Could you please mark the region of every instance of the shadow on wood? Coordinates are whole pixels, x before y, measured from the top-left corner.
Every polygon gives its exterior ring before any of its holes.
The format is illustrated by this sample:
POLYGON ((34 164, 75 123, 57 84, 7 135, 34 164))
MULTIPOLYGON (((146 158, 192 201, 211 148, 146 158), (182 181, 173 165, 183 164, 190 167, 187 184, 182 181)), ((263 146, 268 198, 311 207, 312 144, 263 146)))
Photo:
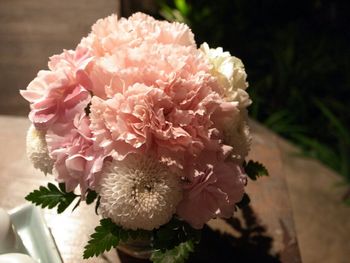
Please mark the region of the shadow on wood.
MULTIPOLYGON (((271 253, 273 239, 266 234, 266 228, 259 223, 251 207, 249 206, 242 209, 242 219, 234 218, 225 220, 228 224, 239 235, 235 236, 230 234, 224 233, 219 230, 214 230, 206 225, 203 229, 201 243, 195 247, 195 251, 189 258, 188 263, 205 263, 209 262, 232 263, 250 262, 273 263, 281 262, 278 254, 271 253)), ((121 262, 126 263, 145 263, 151 261, 132 258, 119 250, 118 252, 121 262)))
POLYGON ((225 220, 238 235, 234 236, 226 233, 223 233, 219 230, 214 230, 206 226, 203 230, 202 239, 194 254, 190 257, 189 263, 210 262, 232 263, 255 262, 260 262, 273 263, 281 262, 278 255, 271 252, 273 239, 266 232, 266 228, 259 223, 251 207, 247 205, 242 211, 243 218, 240 220, 237 218, 233 218, 225 220))

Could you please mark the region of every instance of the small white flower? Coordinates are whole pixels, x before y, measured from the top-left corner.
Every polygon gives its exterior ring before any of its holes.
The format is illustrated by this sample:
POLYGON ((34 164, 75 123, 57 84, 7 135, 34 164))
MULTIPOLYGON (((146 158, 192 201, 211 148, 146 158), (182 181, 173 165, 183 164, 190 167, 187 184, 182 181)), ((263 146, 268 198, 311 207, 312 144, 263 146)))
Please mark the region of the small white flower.
POLYGON ((99 208, 101 216, 111 218, 113 222, 127 229, 140 229, 151 230, 160 226, 168 222, 176 211, 177 205, 182 198, 182 190, 179 175, 175 174, 169 170, 167 166, 149 157, 134 155, 126 158, 122 161, 113 160, 102 172, 102 178, 98 191, 101 198, 99 208))
POLYGON ((227 122, 224 131, 224 142, 233 147, 232 156, 233 159, 239 162, 243 162, 245 157, 247 156, 250 149, 251 139, 249 128, 247 124, 247 111, 246 109, 252 102, 246 90, 248 86, 248 82, 246 80, 247 76, 242 61, 236 57, 232 56, 229 52, 224 52, 221 47, 214 49, 210 48, 207 43, 203 43, 200 48, 212 65, 212 75, 218 78, 219 84, 225 89, 225 96, 228 101, 233 101, 238 102, 238 106, 239 112, 236 116, 232 116, 231 121, 227 122))
POLYGON ((32 163, 35 168, 40 170, 46 174, 50 173, 48 174, 52 173, 53 165, 53 161, 49 156, 47 144, 45 138, 45 133, 42 131, 38 130, 33 126, 35 125, 31 125, 27 132, 26 145, 27 156, 32 163))
POLYGON ((229 145, 233 147, 231 154, 231 158, 235 160, 241 164, 249 153, 252 139, 250 134, 250 130, 247 122, 248 114, 246 109, 241 109, 237 117, 232 119, 232 121, 227 123, 224 132, 224 143, 229 145))
POLYGON ((205 55, 209 60, 213 67, 212 70, 212 74, 218 78, 220 84, 224 87, 227 100, 232 101, 237 101, 239 108, 245 108, 251 104, 251 101, 248 94, 245 90, 246 90, 248 86, 248 82, 246 81, 247 75, 245 71, 244 66, 242 62, 239 58, 233 56, 228 52, 224 52, 221 47, 214 49, 210 48, 207 43, 203 43, 200 47, 200 49, 205 55))

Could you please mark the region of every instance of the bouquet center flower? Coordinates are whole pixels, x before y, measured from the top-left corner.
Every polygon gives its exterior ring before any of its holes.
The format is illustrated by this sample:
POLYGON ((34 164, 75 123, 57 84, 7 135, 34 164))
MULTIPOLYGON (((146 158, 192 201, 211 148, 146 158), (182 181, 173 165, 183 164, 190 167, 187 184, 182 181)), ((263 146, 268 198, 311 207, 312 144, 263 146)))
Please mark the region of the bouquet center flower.
POLYGON ((170 171, 168 167, 164 164, 151 157, 132 155, 121 161, 112 161, 105 169, 98 192, 101 196, 99 209, 102 216, 111 218, 115 223, 120 224, 129 229, 142 229, 151 230, 160 226, 169 221, 176 209, 177 205, 182 197, 182 190, 179 176, 170 171))

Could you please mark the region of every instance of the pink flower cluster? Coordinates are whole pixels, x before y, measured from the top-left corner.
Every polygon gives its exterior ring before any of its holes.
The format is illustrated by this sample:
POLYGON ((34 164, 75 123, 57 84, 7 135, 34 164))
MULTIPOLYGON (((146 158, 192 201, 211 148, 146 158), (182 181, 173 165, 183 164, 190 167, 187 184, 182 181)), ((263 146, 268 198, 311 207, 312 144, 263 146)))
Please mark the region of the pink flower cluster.
POLYGON ((217 216, 228 217, 232 215, 235 203, 239 202, 244 192, 245 176, 240 163, 230 161, 229 156, 233 146, 224 145, 223 130, 226 122, 238 116, 239 111, 237 102, 225 100, 225 92, 212 72, 212 66, 201 50, 197 49, 191 30, 184 24, 158 21, 144 14, 138 13, 127 19, 122 18, 118 20, 115 14, 100 20, 92 27, 92 32, 72 51, 66 51, 50 58, 49 70, 39 72, 37 76, 21 94, 31 105, 30 119, 37 129, 44 131, 50 157, 54 160, 54 173, 58 181, 66 183, 68 190, 72 190, 79 186, 84 193, 88 189, 96 189, 105 161, 115 159, 121 161, 130 154, 150 155, 162 162, 178 173, 184 182, 184 196, 177 209, 177 214, 196 228, 200 228, 210 219, 217 216))

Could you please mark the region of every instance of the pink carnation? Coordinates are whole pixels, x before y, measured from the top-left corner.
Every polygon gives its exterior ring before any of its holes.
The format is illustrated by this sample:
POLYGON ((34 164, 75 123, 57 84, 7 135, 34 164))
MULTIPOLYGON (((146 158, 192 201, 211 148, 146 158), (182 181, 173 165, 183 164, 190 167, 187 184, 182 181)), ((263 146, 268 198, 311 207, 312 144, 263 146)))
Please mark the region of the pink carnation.
POLYGON ((99 156, 99 150, 93 148, 93 141, 91 137, 91 132, 89 127, 90 121, 85 115, 85 110, 91 99, 90 91, 92 85, 86 70, 92 59, 88 49, 79 47, 74 51, 65 51, 59 55, 55 55, 50 58, 49 67, 50 70, 40 71, 35 79, 28 85, 27 90, 21 90, 21 95, 31 103, 31 110, 29 117, 36 127, 46 132, 46 139, 50 156, 54 162, 54 171, 56 178, 59 182, 65 182, 68 190, 73 190, 79 183, 83 193, 88 188, 94 189, 97 181, 96 176, 102 167, 103 162, 103 158, 99 156))
POLYGON ((182 109, 176 105, 173 98, 166 94, 164 90, 158 88, 146 86, 142 84, 135 84, 122 94, 118 92, 113 98, 105 100, 95 97, 93 98, 91 108, 92 129, 95 134, 97 143, 116 159, 120 160, 124 159, 127 154, 138 152, 139 153, 147 153, 151 152, 157 154, 161 157, 166 151, 176 152, 184 154, 195 155, 199 154, 205 147, 221 147, 217 140, 211 139, 211 127, 213 123, 210 119, 211 114, 219 109, 220 102, 215 102, 215 94, 209 94, 207 99, 205 96, 200 103, 189 109, 182 109))
POLYGON ((183 199, 178 206, 177 214, 189 223, 195 228, 200 229, 208 221, 216 217, 223 217, 228 218, 232 216, 235 209, 235 204, 241 200, 244 193, 244 187, 246 183, 246 177, 241 167, 237 164, 218 160, 212 152, 203 153, 202 157, 194 161, 194 164, 190 165, 187 181, 184 186, 184 195, 183 199))
POLYGON ((68 191, 73 191, 79 184, 83 194, 88 188, 94 190, 99 177, 98 174, 102 167, 104 158, 99 150, 94 147, 91 131, 89 127, 90 123, 89 118, 84 114, 76 116, 72 125, 57 124, 47 132, 46 137, 50 157, 55 161, 54 166, 54 173, 58 182, 64 182, 68 191))
POLYGON ((187 155, 196 156, 205 148, 212 148, 216 150, 225 146, 221 144, 220 132, 217 125, 223 122, 226 116, 234 114, 237 110, 237 102, 226 102, 223 98, 223 90, 218 84, 216 79, 210 74, 210 65, 201 52, 196 48, 192 33, 186 25, 157 21, 150 17, 142 14, 136 14, 127 20, 123 19, 119 20, 114 16, 99 21, 94 25, 92 34, 82 42, 95 52, 95 58, 93 66, 89 69, 90 76, 93 83, 93 93, 98 96, 92 99, 91 111, 92 129, 99 147, 104 148, 105 154, 110 155, 119 160, 131 153, 154 153, 159 158, 174 162, 179 166, 183 166, 182 161, 187 155))
POLYGON ((55 122, 67 122, 67 120, 73 120, 75 115, 83 112, 90 99, 90 95, 88 91, 92 86, 84 70, 90 60, 87 49, 77 49, 77 51, 65 51, 62 55, 52 57, 49 66, 51 70, 40 70, 37 76, 28 86, 26 90, 21 90, 21 95, 31 103, 31 110, 29 117, 36 127, 36 128, 46 130, 55 122))
POLYGON ((118 53, 120 48, 135 48, 146 42, 149 43, 179 45, 196 47, 193 34, 189 28, 184 24, 175 22, 176 23, 171 23, 164 21, 159 21, 147 15, 140 13, 136 13, 127 19, 125 18, 118 19, 117 15, 112 15, 106 18, 98 20, 93 26, 91 34, 82 40, 81 45, 89 48, 93 52, 94 56, 104 56, 118 53))

